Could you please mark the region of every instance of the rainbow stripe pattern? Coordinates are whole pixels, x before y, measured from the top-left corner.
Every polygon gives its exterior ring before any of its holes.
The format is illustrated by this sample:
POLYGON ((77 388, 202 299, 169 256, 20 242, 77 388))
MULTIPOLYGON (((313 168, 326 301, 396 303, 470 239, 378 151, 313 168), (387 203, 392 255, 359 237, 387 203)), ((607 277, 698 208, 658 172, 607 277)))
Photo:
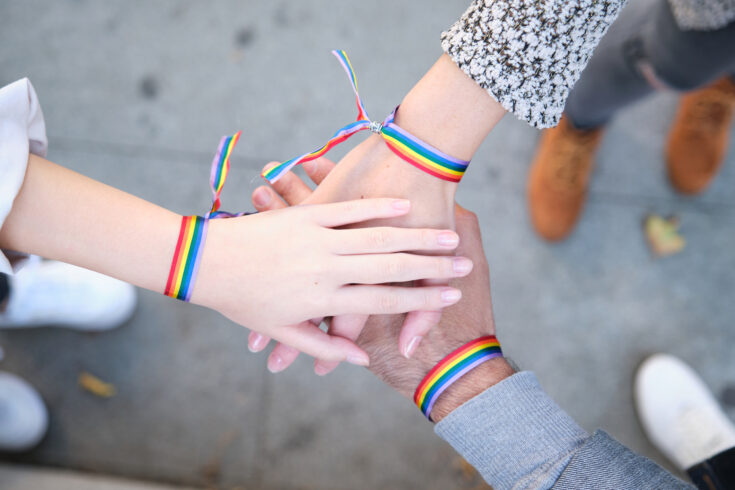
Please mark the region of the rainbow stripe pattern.
POLYGON ((381 123, 371 121, 360 97, 356 77, 351 63, 345 51, 336 51, 332 52, 341 64, 347 74, 355 94, 358 111, 357 120, 337 131, 327 143, 318 149, 282 163, 262 173, 264 178, 273 183, 297 165, 316 159, 327 153, 330 149, 359 132, 365 130, 370 130, 381 135, 388 146, 395 154, 408 163, 438 178, 452 182, 460 181, 470 162, 456 159, 427 144, 396 125, 394 121, 398 107, 381 123))
POLYGON ((230 168, 230 156, 242 133, 238 131, 235 135, 223 137, 213 161, 210 177, 210 184, 213 195, 213 202, 209 212, 204 216, 186 216, 182 217, 180 230, 164 294, 187 302, 190 301, 194 283, 196 278, 205 242, 210 219, 226 218, 242 216, 249 213, 231 213, 219 210, 221 204, 220 196, 230 168))
MULTIPOLYGON (((218 149, 213 161, 210 178, 210 184, 213 194, 213 202, 212 207, 207 217, 216 217, 221 204, 220 199, 220 195, 230 169, 230 156, 241 135, 241 131, 239 131, 231 136, 226 136, 221 139, 218 149)), ((228 215, 231 213, 219 212, 228 215)))
POLYGON ((200 262, 208 226, 208 219, 198 216, 183 216, 173 260, 164 294, 188 302, 190 298, 200 262))
POLYGON ((452 384, 465 374, 484 362, 496 357, 502 357, 502 352, 500 344, 495 336, 486 336, 474 340, 456 349, 439 362, 424 378, 418 386, 414 395, 414 401, 425 416, 430 420, 431 411, 436 401, 443 392, 452 384))

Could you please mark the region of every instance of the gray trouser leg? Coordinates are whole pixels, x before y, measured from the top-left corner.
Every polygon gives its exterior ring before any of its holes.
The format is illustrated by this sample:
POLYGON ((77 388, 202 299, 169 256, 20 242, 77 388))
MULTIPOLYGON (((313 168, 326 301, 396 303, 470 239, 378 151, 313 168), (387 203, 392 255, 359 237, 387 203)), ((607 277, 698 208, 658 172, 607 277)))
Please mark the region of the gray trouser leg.
POLYGON ((684 31, 679 28, 667 0, 637 0, 629 3, 598 46, 579 80, 570 93, 565 111, 573 125, 579 128, 594 128, 605 124, 617 110, 652 93, 654 88, 641 72, 641 65, 649 66, 656 79, 666 86, 678 90, 692 90, 703 86, 729 73, 735 73, 735 22, 715 31, 684 31))

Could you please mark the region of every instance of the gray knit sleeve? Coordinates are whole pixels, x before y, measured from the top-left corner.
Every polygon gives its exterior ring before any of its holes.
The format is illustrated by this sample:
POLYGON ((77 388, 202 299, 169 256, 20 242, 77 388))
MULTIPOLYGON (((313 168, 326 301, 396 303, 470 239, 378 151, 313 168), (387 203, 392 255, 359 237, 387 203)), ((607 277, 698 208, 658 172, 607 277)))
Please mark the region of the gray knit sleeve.
POLYGON ((462 17, 448 30, 441 34, 442 48, 460 68, 484 88, 507 110, 538 128, 555 126, 560 118, 570 89, 578 79, 598 43, 620 11, 626 0, 474 0, 462 17))

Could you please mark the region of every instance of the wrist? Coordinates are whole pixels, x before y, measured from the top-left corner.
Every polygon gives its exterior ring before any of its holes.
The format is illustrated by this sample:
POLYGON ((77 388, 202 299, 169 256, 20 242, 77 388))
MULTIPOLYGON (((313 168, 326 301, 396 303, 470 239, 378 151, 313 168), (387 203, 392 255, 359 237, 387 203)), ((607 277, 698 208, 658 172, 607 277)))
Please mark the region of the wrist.
POLYGON ((487 135, 502 117, 506 110, 466 74, 446 55, 442 55, 436 63, 405 97, 396 116, 396 124, 413 135, 442 151, 456 158, 469 161, 487 135))
POLYGON ((514 373, 513 367, 502 357, 489 360, 466 374, 449 387, 437 400, 432 410, 431 415, 432 420, 437 423, 457 408, 514 373))

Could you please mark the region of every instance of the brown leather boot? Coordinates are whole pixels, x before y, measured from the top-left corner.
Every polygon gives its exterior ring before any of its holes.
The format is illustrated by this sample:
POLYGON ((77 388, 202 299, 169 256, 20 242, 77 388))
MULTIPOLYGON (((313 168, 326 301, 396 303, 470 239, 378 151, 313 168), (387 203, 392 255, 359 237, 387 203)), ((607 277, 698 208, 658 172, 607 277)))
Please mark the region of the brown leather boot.
POLYGON ((548 241, 559 241, 567 237, 573 229, 581 213, 586 197, 588 181, 593 167, 594 154, 602 136, 602 129, 586 130, 578 130, 571 125, 565 116, 556 128, 544 130, 536 156, 530 171, 528 186, 529 209, 533 226, 539 235, 548 241))
POLYGON ((668 176, 672 184, 680 193, 695 194, 704 190, 718 172, 727 150, 730 125, 735 109, 735 83, 729 78, 724 78, 707 87, 682 96, 677 115, 669 136, 666 152, 668 176))

